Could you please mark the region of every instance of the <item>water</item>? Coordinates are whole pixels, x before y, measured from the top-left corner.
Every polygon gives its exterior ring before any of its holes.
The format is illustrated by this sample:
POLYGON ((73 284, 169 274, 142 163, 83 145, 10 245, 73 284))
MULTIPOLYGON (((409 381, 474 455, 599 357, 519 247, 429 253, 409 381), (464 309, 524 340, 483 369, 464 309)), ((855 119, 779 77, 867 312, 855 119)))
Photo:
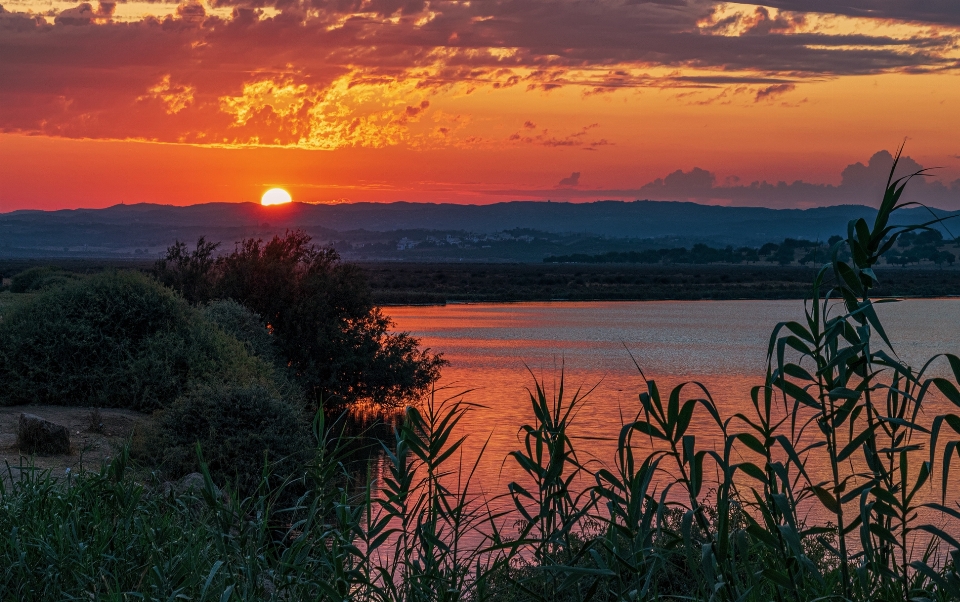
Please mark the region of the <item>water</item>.
MULTIPOLYGON (((461 431, 469 436, 463 452, 464 464, 472 464, 485 442, 488 447, 479 462, 476 482, 489 496, 504 492, 508 482, 522 478, 522 473, 506 455, 520 448, 519 427, 533 421, 527 388, 533 386, 533 375, 546 382, 551 393, 564 369, 566 389, 592 390, 575 422, 576 443, 583 459, 594 458, 597 464, 610 462, 621 423, 633 419, 639 409, 638 395, 645 387, 631 354, 649 378, 656 378, 662 391, 684 381, 701 381, 712 394, 724 418, 749 409, 749 387, 763 383, 768 340, 776 322, 803 318, 802 301, 666 301, 662 302, 615 302, 484 304, 386 308, 398 330, 410 332, 449 361, 440 383, 448 396, 464 391, 463 400, 479 405, 463 420, 461 431)), ((960 353, 960 299, 907 300, 880 306, 878 312, 899 356, 916 367, 938 352, 960 353)), ((701 441, 714 442, 716 430, 706 415, 701 413, 690 429, 701 441)))

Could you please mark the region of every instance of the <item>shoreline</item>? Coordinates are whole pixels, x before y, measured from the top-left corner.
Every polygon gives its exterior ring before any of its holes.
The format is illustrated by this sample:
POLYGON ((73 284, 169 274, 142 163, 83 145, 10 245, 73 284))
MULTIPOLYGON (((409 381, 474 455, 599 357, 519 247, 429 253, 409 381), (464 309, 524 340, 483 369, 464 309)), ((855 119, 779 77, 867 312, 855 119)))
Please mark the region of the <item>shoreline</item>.
MULTIPOLYGON (((740 298, 708 299, 674 299, 670 298, 646 299, 542 299, 526 300, 456 300, 434 303, 406 303, 378 304, 380 308, 399 307, 442 307, 450 305, 504 305, 527 304, 555 304, 559 305, 574 303, 661 303, 665 302, 678 303, 723 302, 768 301, 805 301, 810 298, 791 297, 761 298, 744 297, 740 298)), ((901 295, 890 297, 876 297, 873 301, 891 302, 921 300, 960 301, 960 295, 918 296, 901 295)))
MULTIPOLYGON (((375 304, 386 307, 470 303, 645 301, 744 300, 802 300, 809 297, 816 268, 801 266, 757 266, 673 265, 669 266, 569 264, 379 264, 359 264, 367 276, 375 304)), ((881 283, 875 290, 876 296, 890 298, 948 298, 960 296, 960 270, 880 268, 876 271, 881 283)))

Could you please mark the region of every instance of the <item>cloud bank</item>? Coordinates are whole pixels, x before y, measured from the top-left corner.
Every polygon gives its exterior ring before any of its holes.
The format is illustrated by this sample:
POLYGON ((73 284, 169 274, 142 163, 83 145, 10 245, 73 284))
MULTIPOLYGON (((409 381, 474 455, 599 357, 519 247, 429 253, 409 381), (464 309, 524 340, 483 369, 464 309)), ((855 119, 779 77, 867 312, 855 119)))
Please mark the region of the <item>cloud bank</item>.
MULTIPOLYGON (((894 159, 889 151, 882 150, 875 153, 866 163, 858 162, 848 165, 841 173, 841 183, 837 185, 811 183, 803 181, 769 183, 765 181, 755 181, 748 184, 738 184, 739 178, 728 178, 727 183, 719 184, 716 175, 710 171, 695 167, 688 171, 678 170, 634 189, 609 190, 587 189, 559 189, 532 191, 502 190, 493 193, 503 196, 531 199, 543 198, 577 200, 620 199, 693 201, 742 206, 760 206, 774 208, 806 208, 820 206, 848 204, 878 205, 894 159)), ((943 209, 960 210, 960 178, 948 184, 920 176, 912 179, 908 185, 905 200, 914 201, 943 209)), ((908 176, 925 168, 909 156, 901 156, 894 177, 908 176)))
MULTIPOLYGON (((191 0, 178 5, 155 3, 157 17, 119 18, 116 3, 84 3, 59 11, 0 9, 0 131, 77 138, 127 139, 212 145, 275 145, 319 149, 407 144, 416 147, 469 143, 451 122, 435 124, 426 117, 442 113, 434 97, 441 92, 516 89, 538 94, 573 86, 587 95, 634 88, 749 88, 757 102, 770 102, 813 81, 852 75, 957 71, 960 9, 954 0, 783 0, 763 6, 733 5, 705 0, 471 0, 213 0, 208 6, 191 0), (812 19, 810 11, 902 24, 859 34, 856 27, 825 26, 822 18, 812 19)), ((519 132, 519 141, 548 145, 605 146, 607 141, 531 132, 519 132)))

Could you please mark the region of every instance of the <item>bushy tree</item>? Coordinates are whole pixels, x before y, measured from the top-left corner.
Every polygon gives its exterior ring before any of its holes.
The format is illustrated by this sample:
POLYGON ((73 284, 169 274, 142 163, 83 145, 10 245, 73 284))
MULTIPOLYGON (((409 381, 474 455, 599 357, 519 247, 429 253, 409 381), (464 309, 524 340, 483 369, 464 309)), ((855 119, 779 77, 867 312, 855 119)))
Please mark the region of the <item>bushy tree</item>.
POLYGON ((228 334, 232 336, 242 343, 252 355, 273 363, 277 358, 277 352, 274 339, 260 316, 243 305, 231 299, 222 299, 213 301, 202 307, 201 312, 204 317, 219 326, 228 334))
POLYGON ((10 288, 11 292, 20 293, 33 292, 64 285, 74 280, 78 279, 78 276, 65 271, 50 267, 34 267, 21 272, 12 278, 10 288))
POLYGON ((213 294, 214 276, 213 268, 216 260, 214 253, 221 243, 209 243, 201 236, 194 251, 189 251, 186 244, 178 241, 167 249, 167 253, 156 264, 155 274, 161 283, 180 292, 185 298, 195 303, 205 302, 211 299, 213 294))
POLYGON ((149 411, 168 405, 189 387, 202 382, 253 383, 271 381, 274 368, 249 354, 242 345, 169 290, 137 272, 106 272, 42 291, 36 297, 12 307, 0 323, 0 405, 42 404, 120 407, 149 411))
POLYGON ((265 242, 260 239, 247 239, 238 244, 233 252, 215 259, 213 255, 216 246, 201 239, 192 253, 181 242, 174 245, 156 267, 157 279, 172 286, 192 302, 201 303, 213 298, 235 300, 259 315, 273 338, 279 364, 289 371, 309 394, 328 405, 344 405, 360 400, 369 400, 382 405, 397 405, 423 394, 437 378, 444 362, 440 356, 419 348, 419 341, 405 333, 390 333, 391 322, 373 303, 368 285, 359 267, 341 261, 335 250, 314 245, 304 232, 294 231, 265 242))
POLYGON ((771 242, 772 243, 767 243, 760 247, 758 251, 758 256, 765 256, 770 255, 774 253, 779 249, 779 245, 771 242))
POLYGON ((216 483, 232 483, 244 496, 253 493, 261 479, 265 463, 269 465, 271 479, 282 481, 301 472, 313 449, 308 421, 299 408, 282 399, 275 389, 262 385, 236 385, 225 384, 217 386, 199 386, 188 391, 167 408, 159 412, 135 436, 132 448, 133 458, 157 467, 165 478, 175 479, 200 470, 197 444, 216 483))

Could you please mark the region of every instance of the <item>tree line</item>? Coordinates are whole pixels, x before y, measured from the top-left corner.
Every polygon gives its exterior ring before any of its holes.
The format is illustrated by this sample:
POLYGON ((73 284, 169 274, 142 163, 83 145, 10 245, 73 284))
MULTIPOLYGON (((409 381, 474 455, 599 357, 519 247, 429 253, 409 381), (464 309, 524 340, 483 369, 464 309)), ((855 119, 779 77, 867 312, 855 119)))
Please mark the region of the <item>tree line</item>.
MULTIPOLYGON (((836 235, 829 238, 826 243, 801 239, 786 238, 780 243, 767 243, 759 247, 733 247, 715 248, 703 243, 696 244, 691 248, 679 247, 596 254, 575 254, 545 257, 543 261, 547 263, 591 263, 595 264, 614 263, 657 264, 712 264, 716 263, 733 264, 755 263, 761 261, 785 266, 793 264, 806 265, 819 265, 829 261, 831 249, 843 239, 836 235)), ((885 263, 895 265, 919 264, 923 262, 930 262, 939 266, 955 264, 956 259, 955 253, 945 249, 948 243, 939 230, 929 229, 900 238, 884 258, 885 263)), ((845 248, 840 248, 841 259, 850 259, 845 248)))

